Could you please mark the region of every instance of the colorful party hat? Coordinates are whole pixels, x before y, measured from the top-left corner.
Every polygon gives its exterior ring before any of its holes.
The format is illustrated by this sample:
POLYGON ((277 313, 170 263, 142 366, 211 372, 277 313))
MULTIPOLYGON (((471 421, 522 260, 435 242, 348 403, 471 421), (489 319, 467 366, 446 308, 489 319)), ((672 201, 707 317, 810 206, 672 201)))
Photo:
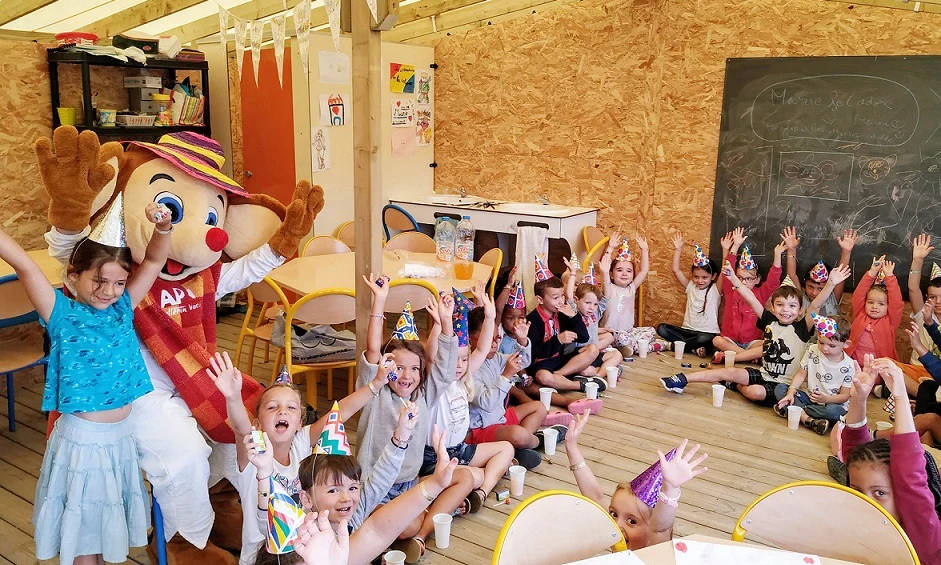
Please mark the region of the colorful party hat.
POLYGON ((419 338, 410 302, 407 302, 393 332, 392 338, 407 341, 418 341, 419 338))
POLYGON ((836 333, 838 328, 836 321, 831 318, 813 313, 811 313, 812 320, 819 334, 829 338, 833 337, 836 333))
POLYGON ((327 416, 327 420, 322 431, 314 451, 315 454, 336 455, 352 455, 344 425, 341 419, 338 401, 334 401, 333 407, 327 416))
POLYGON ((632 261, 632 254, 629 247, 628 241, 626 238, 622 240, 615 257, 615 262, 624 261, 632 261))
POLYGON ((291 385, 293 384, 291 376, 288 371, 286 365, 282 365, 282 369, 276 378, 273 384, 278 384, 291 385))
POLYGON ((458 340, 458 347, 465 347, 469 344, 468 321, 469 312, 475 307, 474 303, 456 289, 452 289, 455 299, 455 311, 453 325, 454 332, 458 340))
POLYGON ((884 285, 886 276, 884 270, 880 268, 880 269, 876 276, 873 284, 876 285, 884 285))
POLYGON ((937 263, 933 263, 930 276, 930 280, 934 280, 940 278, 941 278, 941 267, 937 263))
POLYGON ((811 270, 809 274, 811 280, 817 283, 821 284, 826 283, 829 277, 829 273, 823 261, 821 259, 811 270))
POLYGON ((748 246, 744 247, 739 260, 738 264, 738 268, 749 270, 753 270, 757 267, 749 248, 747 247, 748 246))
POLYGON ((575 253, 573 253, 570 259, 569 263, 571 267, 573 274, 581 270, 581 265, 575 253))
POLYGON ((127 247, 123 199, 123 195, 120 191, 105 214, 94 228, 88 238, 91 241, 104 245, 114 247, 127 247))
POLYGON ((703 250, 699 244, 695 244, 695 253, 693 261, 693 267, 704 267, 708 265, 709 261, 703 250))
POLYGON ((293 545, 297 538, 299 529, 304 519, 304 512, 302 506, 289 495, 283 485, 278 481, 270 479, 271 494, 268 500, 268 514, 267 551, 272 554, 282 554, 294 551, 293 545))
POLYGON ((594 264, 590 262, 589 268, 585 276, 583 277, 582 282, 584 284, 599 285, 595 273, 594 264))
POLYGON ((545 262, 538 254, 535 258, 535 280, 538 282, 544 281, 550 279, 554 276, 548 268, 545 262))
POLYGON ((784 279, 781 282, 780 286, 789 286, 793 288, 797 288, 797 286, 794 282, 789 276, 790 275, 786 275, 784 279))
MULTIPOLYGON (((630 482, 632 492, 645 504, 652 509, 656 506, 663 481, 661 466, 658 460, 630 482)), ((675 457, 677 450, 675 447, 664 456, 667 461, 671 461, 675 457)))
POLYGON ((517 282, 513 290, 508 297, 506 304, 506 307, 525 310, 526 306, 524 291, 520 282, 517 282))

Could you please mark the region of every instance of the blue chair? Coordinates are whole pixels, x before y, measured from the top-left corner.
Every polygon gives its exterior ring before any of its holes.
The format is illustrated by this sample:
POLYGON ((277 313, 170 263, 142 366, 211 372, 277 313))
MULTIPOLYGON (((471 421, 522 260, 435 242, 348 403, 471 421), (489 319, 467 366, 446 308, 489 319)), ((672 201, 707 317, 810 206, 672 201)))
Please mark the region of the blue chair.
MULTIPOLYGON (((14 372, 40 365, 47 365, 48 358, 41 343, 24 343, 18 340, 6 340, 0 343, 0 373, 6 377, 7 387, 9 430, 15 431, 14 395, 15 391, 13 376, 14 372)), ((0 328, 7 328, 33 322, 39 319, 26 293, 25 287, 15 274, 0 277, 0 328)))
POLYGON ((155 541, 155 545, 158 565, 168 565, 163 518, 161 509, 156 499, 152 494, 153 518, 153 525, 155 541))
POLYGON ((382 219, 385 238, 387 242, 392 238, 390 228, 398 232, 413 231, 419 231, 419 227, 416 221, 405 209, 393 204, 388 204, 383 207, 382 212, 382 219))

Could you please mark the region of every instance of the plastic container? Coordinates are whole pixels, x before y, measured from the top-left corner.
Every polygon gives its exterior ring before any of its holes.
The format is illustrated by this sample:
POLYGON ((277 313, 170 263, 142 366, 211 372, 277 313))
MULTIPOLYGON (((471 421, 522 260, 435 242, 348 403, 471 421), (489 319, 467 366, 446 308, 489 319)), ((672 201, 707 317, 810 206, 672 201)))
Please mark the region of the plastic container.
POLYGON ((455 228, 447 218, 439 218, 436 223, 434 239, 436 247, 436 257, 440 267, 450 273, 453 266, 456 236, 455 228))
POLYGON ((156 108, 157 116, 154 122, 154 126, 169 126, 173 125, 171 110, 170 95, 166 94, 160 94, 156 93, 152 95, 152 101, 156 108))
POLYGON ((119 114, 116 119, 116 123, 121 126, 130 127, 148 127, 153 126, 157 116, 149 115, 129 115, 119 114))
POLYGON ((55 38, 59 46, 72 44, 79 45, 94 45, 99 38, 96 34, 85 32, 73 31, 71 32, 64 32, 56 34, 55 38))
POLYGON ((467 280, 473 278, 473 271, 475 230, 469 216, 464 215, 461 221, 457 224, 456 231, 455 258, 455 275, 458 279, 467 280))

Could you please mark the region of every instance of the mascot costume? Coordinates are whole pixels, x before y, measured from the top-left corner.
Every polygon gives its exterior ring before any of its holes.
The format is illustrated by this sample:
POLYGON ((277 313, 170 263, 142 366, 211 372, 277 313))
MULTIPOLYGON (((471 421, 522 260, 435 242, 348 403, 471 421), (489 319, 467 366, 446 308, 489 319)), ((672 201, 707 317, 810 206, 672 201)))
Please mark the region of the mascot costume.
MULTIPOLYGON (((54 132, 53 141, 41 137, 35 147, 45 188, 50 196, 49 220, 53 228, 45 235, 51 255, 66 264, 74 245, 89 232, 89 226, 120 192, 124 197, 127 240, 136 264, 142 260, 154 226, 143 215, 146 203, 159 202, 170 208, 174 232, 168 261, 147 297, 136 307, 134 324, 154 391, 134 402, 132 416, 142 466, 162 509, 171 565, 235 565, 235 556, 208 541, 215 520, 208 487, 238 468, 226 464, 234 459, 234 434, 226 422, 225 401, 207 374, 208 361, 216 348, 215 300, 259 281, 296 252, 300 239, 310 231, 314 219, 323 206, 323 190, 303 180, 297 184, 292 201, 286 208, 270 197, 250 194, 220 171, 225 160, 218 142, 193 132, 167 133, 156 144, 137 142, 100 144, 95 133, 64 126, 54 132)), ((263 388, 246 374, 242 392, 243 401, 252 415, 263 388)), ((230 506, 233 521, 229 527, 236 540, 242 512, 230 506)))

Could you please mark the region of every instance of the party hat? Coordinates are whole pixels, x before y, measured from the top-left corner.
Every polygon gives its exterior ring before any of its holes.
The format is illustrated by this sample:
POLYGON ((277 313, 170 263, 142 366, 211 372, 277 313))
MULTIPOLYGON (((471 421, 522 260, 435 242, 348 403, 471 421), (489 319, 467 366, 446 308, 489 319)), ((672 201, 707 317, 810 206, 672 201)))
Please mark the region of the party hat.
POLYGON ((740 268, 748 270, 752 270, 756 269, 756 264, 752 257, 748 246, 744 247, 739 260, 738 264, 738 268, 740 268))
POLYGON ((544 281, 550 279, 554 276, 549 270, 544 261, 538 254, 535 258, 535 280, 538 282, 544 281))
POLYGON ((884 285, 886 276, 884 270, 880 269, 876 276, 873 284, 876 285, 884 285))
POLYGON ((571 267, 573 274, 581 270, 581 265, 575 253, 573 253, 570 259, 569 263, 571 267))
POLYGON ((126 237, 123 198, 123 193, 119 192, 106 213, 96 225, 87 239, 100 244, 113 247, 127 247, 127 242, 126 237))
POLYGON ((829 338, 833 337, 836 333, 838 328, 836 321, 831 318, 813 313, 811 313, 812 320, 819 334, 829 338))
POLYGON ((419 338, 410 302, 407 302, 393 332, 392 338, 407 341, 418 341, 419 338))
POLYGON ((617 253, 615 257, 615 262, 624 261, 632 261, 632 254, 629 247, 628 241, 625 237, 622 241, 618 249, 617 253))
POLYGON ((829 273, 823 261, 821 259, 811 270, 809 274, 811 280, 817 283, 821 284, 826 283, 829 277, 829 273))
MULTIPOLYGON (((663 481, 661 466, 658 460, 630 482, 632 492, 645 504, 652 509, 656 506, 663 481)), ((670 462, 675 456, 677 452, 676 447, 665 454, 665 459, 670 462)))
POLYGON ((293 384, 291 376, 288 371, 286 365, 282 365, 282 369, 276 378, 273 384, 278 384, 291 385, 293 384))
POLYGON ((582 282, 584 284, 599 285, 595 274, 594 264, 590 262, 589 268, 585 276, 583 277, 582 282))
POLYGON ((321 433, 314 451, 315 454, 336 455, 352 455, 344 425, 341 419, 338 401, 334 401, 333 407, 327 416, 327 420, 321 433))
POLYGON ((513 290, 508 297, 506 304, 506 307, 525 310, 526 307, 524 291, 520 282, 517 282, 513 290))
POLYGON ((794 282, 789 276, 790 275, 786 275, 784 279, 781 282, 780 286, 789 286, 793 288, 797 288, 797 286, 794 282))
POLYGON ((699 244, 695 244, 695 253, 693 261, 693 267, 704 267, 708 265, 709 261, 703 250, 699 244))
POLYGON ((452 288, 455 299, 455 312, 453 324, 454 333, 458 339, 458 347, 465 347, 469 345, 468 322, 468 316, 470 311, 475 307, 474 303, 460 292, 452 288))
POLYGON ((294 551, 293 545, 297 538, 299 529, 304 519, 304 512, 302 506, 289 495, 283 485, 278 481, 270 479, 271 494, 268 500, 268 514, 267 551, 272 554, 282 554, 294 551))
POLYGON ((930 276, 930 280, 934 280, 940 278, 941 278, 941 267, 937 263, 933 263, 930 276))

